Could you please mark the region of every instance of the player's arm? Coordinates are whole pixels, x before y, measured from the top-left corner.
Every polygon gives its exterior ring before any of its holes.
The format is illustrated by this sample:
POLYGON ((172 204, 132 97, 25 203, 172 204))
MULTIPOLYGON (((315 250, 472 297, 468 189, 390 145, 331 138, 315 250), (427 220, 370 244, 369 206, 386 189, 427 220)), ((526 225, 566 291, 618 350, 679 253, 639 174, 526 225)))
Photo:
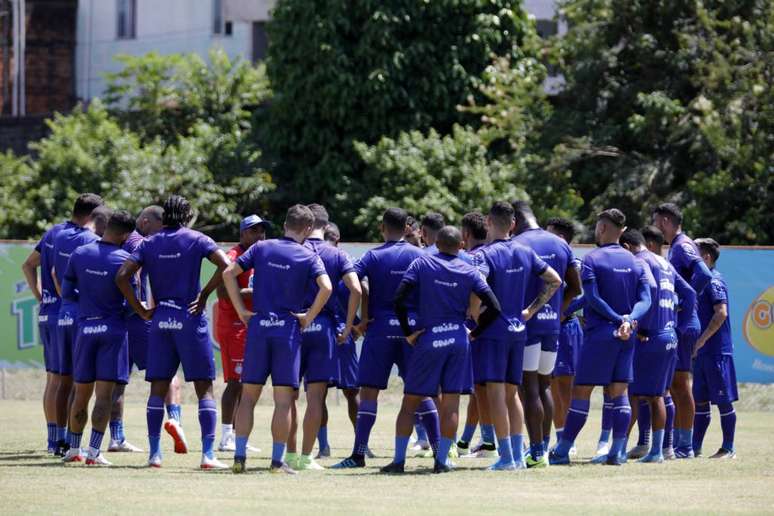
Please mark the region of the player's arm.
POLYGON ((572 313, 575 311, 569 312, 568 311, 571 305, 576 298, 581 295, 582 291, 579 269, 571 265, 567 267, 564 280, 566 285, 564 290, 562 303, 561 314, 572 313))
POLYGON ((123 295, 130 307, 144 320, 151 320, 153 313, 153 309, 149 309, 143 306, 137 297, 135 288, 132 284, 132 280, 139 269, 141 265, 129 257, 122 265, 116 275, 115 280, 116 285, 123 295))
POLYGON ((709 285, 713 278, 712 272, 709 269, 703 260, 699 257, 694 255, 696 257, 693 261, 692 276, 690 282, 691 285, 697 294, 701 294, 705 288, 709 285))
POLYGON ((228 297, 235 309, 240 319, 246 326, 254 313, 246 309, 237 278, 244 272, 241 266, 236 262, 231 262, 222 273, 222 280, 223 286, 227 293, 228 297))
POLYGON ((394 310, 397 316, 401 329, 410 345, 413 345, 416 340, 425 330, 421 329, 412 333, 409 321, 409 313, 406 301, 416 286, 414 282, 404 276, 404 278, 398 286, 393 303, 394 310))
POLYGON ((603 299, 599 293, 596 281, 594 278, 584 280, 583 285, 585 303, 598 314, 616 325, 620 325, 623 321, 623 316, 614 311, 607 302, 603 299))
POLYGON ((350 293, 347 310, 347 316, 344 331, 336 338, 340 344, 346 342, 352 331, 359 306, 360 306, 362 294, 361 284, 355 272, 349 272, 343 276, 343 280, 350 293))
POLYGON ((61 286, 56 275, 56 271, 55 267, 52 267, 50 274, 52 278, 53 282, 53 283, 58 294, 61 298, 62 292, 61 286))
POLYGON ((651 291, 652 286, 655 285, 655 280, 647 265, 640 265, 640 274, 637 286, 637 300, 632 308, 631 313, 623 316, 621 324, 619 327, 619 335, 622 340, 628 340, 632 332, 636 327, 637 322, 645 316, 650 308, 652 300, 651 291))
POLYGON ((684 333, 691 320, 694 309, 696 305, 697 297, 695 290, 690 285, 683 277, 673 269, 675 281, 675 291, 679 300, 679 310, 677 314, 678 325, 677 330, 680 334, 684 333))
POLYGON ((207 256, 207 259, 216 266, 216 269, 207 283, 202 289, 195 300, 189 304, 188 311, 192 314, 198 315, 205 309, 207 300, 211 294, 218 286, 222 284, 223 278, 223 273, 230 263, 224 251, 220 249, 216 249, 207 256))
POLYGON ((719 302, 713 305, 714 313, 707 326, 695 343, 693 354, 695 355, 717 331, 721 328, 728 316, 728 310, 726 302, 719 302))
POLYGON ((584 295, 582 294, 572 300, 566 309, 564 313, 567 315, 574 313, 582 309, 585 301, 584 295))
POLYGON ((522 310, 522 315, 525 322, 529 320, 536 313, 548 302, 556 291, 561 285, 561 279, 556 271, 548 265, 539 277, 543 280, 543 285, 539 294, 526 309, 522 310))
POLYGON ((29 287, 37 301, 41 302, 42 298, 38 278, 37 269, 39 268, 41 261, 41 255, 37 250, 33 250, 29 255, 22 265, 22 271, 29 287))
POLYGON ((307 328, 321 312, 331 295, 333 290, 330 278, 326 273, 316 276, 316 283, 318 287, 318 291, 310 308, 304 313, 294 314, 298 319, 301 325, 301 329, 307 328))
POLYGON ((355 328, 355 333, 359 336, 364 336, 367 330, 368 325, 370 322, 369 307, 368 309, 369 301, 370 286, 367 277, 365 277, 360 280, 361 291, 360 310, 360 323, 355 328))
POLYGON ((75 254, 73 254, 68 262, 67 268, 63 280, 61 287, 61 297, 67 301, 76 302, 78 301, 77 286, 77 275, 75 272, 75 254))
POLYGON ((485 308, 480 314, 478 318, 476 327, 471 332, 469 337, 473 340, 476 338, 501 315, 501 307, 498 300, 491 289, 487 287, 488 288, 475 292, 476 297, 485 308))

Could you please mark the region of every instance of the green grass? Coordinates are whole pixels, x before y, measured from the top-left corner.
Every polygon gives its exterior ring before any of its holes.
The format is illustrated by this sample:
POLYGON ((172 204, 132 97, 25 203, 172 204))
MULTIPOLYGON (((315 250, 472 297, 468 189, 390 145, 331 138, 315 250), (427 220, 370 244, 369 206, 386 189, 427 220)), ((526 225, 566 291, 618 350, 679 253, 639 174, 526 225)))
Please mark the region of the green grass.
MULTIPOLYGON (((770 465, 774 452, 774 412, 739 411, 737 435, 738 459, 731 461, 674 461, 660 465, 628 464, 620 468, 580 464, 535 471, 491 473, 482 470, 489 460, 457 460, 458 472, 437 476, 428 474, 431 459, 409 459, 408 474, 401 477, 379 475, 376 468, 390 461, 398 395, 394 389, 379 408, 379 417, 372 436, 372 448, 380 458, 370 461, 366 470, 304 472, 294 477, 269 475, 266 471, 271 442, 268 426, 272 407, 262 402, 256 410, 256 426, 251 441, 264 451, 248 459, 249 473, 238 477, 228 472, 203 472, 197 469, 200 446, 195 404, 188 402, 183 409, 183 422, 195 450, 187 455, 174 455, 169 438, 164 437, 164 468, 156 471, 145 468, 146 454, 106 454, 116 467, 108 469, 88 469, 81 465, 63 465, 43 452, 44 427, 40 402, 33 400, 0 400, 0 514, 35 513, 191 513, 336 514, 470 513, 563 512, 588 513, 662 513, 685 512, 697 514, 739 512, 774 513, 774 468, 770 465)), ((349 454, 353 436, 343 400, 339 406, 331 399, 330 438, 335 458, 321 462, 327 466, 349 454)), ((129 440, 146 448, 144 398, 146 385, 136 381, 130 387, 125 429, 129 440)), ((599 426, 599 413, 594 411, 578 442, 581 461, 592 454, 599 426)), ((713 453, 720 443, 717 411, 704 448, 713 453)), ((227 453, 219 456, 230 463, 227 453)))

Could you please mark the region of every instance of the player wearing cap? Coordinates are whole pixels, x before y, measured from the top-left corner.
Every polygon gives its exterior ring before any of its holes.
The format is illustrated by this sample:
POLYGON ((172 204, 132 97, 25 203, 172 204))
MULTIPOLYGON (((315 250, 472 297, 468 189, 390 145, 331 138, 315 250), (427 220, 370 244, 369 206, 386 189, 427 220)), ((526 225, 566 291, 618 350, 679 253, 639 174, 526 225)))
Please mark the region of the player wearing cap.
MULTIPOLYGON (((220 285, 217 290, 218 300, 214 309, 215 325, 215 339, 220 347, 224 379, 226 386, 222 394, 221 403, 222 434, 218 449, 220 451, 235 451, 235 437, 233 429, 234 412, 241 393, 241 376, 247 329, 240 319, 232 303, 224 286, 220 285)), ((234 262, 256 242, 265 239, 269 224, 256 215, 250 215, 241 220, 239 242, 226 253, 230 262, 234 262)), ((239 275, 237 279, 247 309, 252 310, 249 287, 252 268, 239 275)))

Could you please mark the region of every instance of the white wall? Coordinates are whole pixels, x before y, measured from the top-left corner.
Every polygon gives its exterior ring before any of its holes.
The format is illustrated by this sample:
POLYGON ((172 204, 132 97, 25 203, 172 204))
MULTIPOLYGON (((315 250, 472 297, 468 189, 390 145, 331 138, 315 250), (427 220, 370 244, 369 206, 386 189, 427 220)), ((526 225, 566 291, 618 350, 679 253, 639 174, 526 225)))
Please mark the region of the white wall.
POLYGON ((211 47, 218 46, 226 50, 230 57, 240 56, 250 60, 252 49, 252 23, 245 21, 234 22, 232 36, 213 34, 213 9, 212 0, 137 0, 136 39, 117 39, 117 0, 79 0, 76 57, 76 93, 80 98, 89 99, 100 95, 106 86, 102 73, 119 71, 120 65, 113 59, 116 54, 140 55, 153 51, 164 54, 193 52, 205 57, 211 47))

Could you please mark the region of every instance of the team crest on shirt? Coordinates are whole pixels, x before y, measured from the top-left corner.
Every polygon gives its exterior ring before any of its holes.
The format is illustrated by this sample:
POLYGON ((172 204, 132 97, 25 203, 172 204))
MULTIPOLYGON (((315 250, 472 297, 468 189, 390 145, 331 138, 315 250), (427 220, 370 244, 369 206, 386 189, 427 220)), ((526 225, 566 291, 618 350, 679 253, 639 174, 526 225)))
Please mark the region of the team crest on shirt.
POLYGON ((68 315, 64 315, 66 316, 59 318, 57 322, 58 326, 71 326, 75 323, 74 322, 73 318, 68 315))
POLYGON ((183 329, 183 323, 175 318, 170 317, 165 321, 159 321, 158 328, 164 330, 173 330, 178 331, 183 329))
POLYGON ((666 351, 670 351, 678 348, 678 344, 677 340, 671 340, 666 344, 665 349, 666 351))
POLYGON ((519 333, 525 331, 526 327, 520 320, 516 319, 509 319, 508 331, 512 333, 519 333))

